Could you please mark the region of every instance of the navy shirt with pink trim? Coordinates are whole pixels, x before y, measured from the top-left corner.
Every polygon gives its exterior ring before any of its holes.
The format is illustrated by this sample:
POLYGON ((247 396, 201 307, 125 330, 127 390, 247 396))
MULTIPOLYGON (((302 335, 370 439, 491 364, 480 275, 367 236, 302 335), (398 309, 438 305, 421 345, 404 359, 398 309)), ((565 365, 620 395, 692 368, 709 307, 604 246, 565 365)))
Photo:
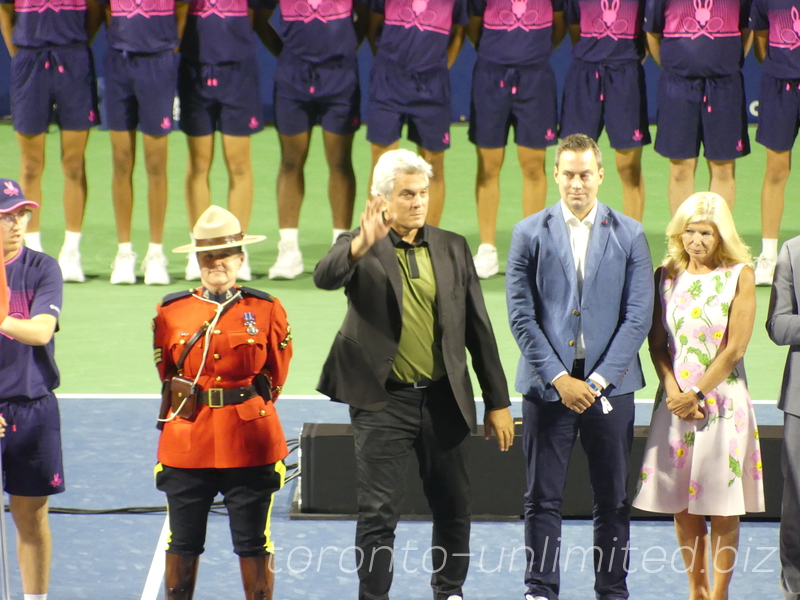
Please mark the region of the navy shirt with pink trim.
POLYGON ((469 9, 470 15, 482 17, 483 25, 477 50, 479 57, 497 64, 512 66, 520 66, 533 65, 548 61, 553 51, 552 38, 553 12, 564 12, 564 0, 469 0, 469 9))
POLYGON ((377 43, 378 47, 377 59, 398 65, 407 72, 420 73, 433 69, 447 68, 447 49, 449 45, 451 29, 454 24, 464 26, 468 24, 468 17, 466 0, 371 0, 370 12, 384 15, 384 25, 377 43))
POLYGON ((795 80, 800 79, 800 41, 800 0, 753 0, 750 16, 750 29, 757 31, 769 30, 767 52, 763 65, 764 72, 778 79, 788 79, 795 80))
POLYGON ((15 20, 12 37, 12 41, 16 46, 28 48, 39 48, 89 42, 86 27, 86 0, 0 0, 1 4, 14 4, 15 20))
POLYGON ((111 18, 106 40, 109 47, 120 51, 140 53, 156 53, 176 48, 178 44, 177 27, 175 12, 176 0, 145 0, 138 2, 131 0, 98 0, 102 4, 111 4, 111 18))
POLYGON ((254 58, 256 50, 256 42, 249 15, 249 10, 258 10, 264 6, 263 0, 192 0, 181 45, 181 53, 183 58, 194 62, 213 65, 238 62, 254 58))
POLYGON ((280 31, 283 42, 281 58, 295 58, 308 62, 318 64, 337 59, 355 59, 358 43, 353 20, 354 6, 367 6, 367 0, 266 0, 266 6, 271 9, 280 6, 281 24, 280 31))
POLYGON ((582 61, 594 63, 633 61, 641 61, 645 54, 644 36, 642 32, 642 26, 644 18, 645 0, 566 0, 566 20, 568 25, 579 25, 581 33, 580 38, 573 48, 573 56, 582 61))
POLYGON ((662 34, 660 50, 662 68, 684 77, 717 77, 730 75, 740 71, 743 61, 741 30, 748 28, 751 0, 647 0, 645 10, 644 31, 662 34))
MULTIPOLYGON (((63 286, 61 271, 56 260, 45 254, 22 247, 20 253, 5 265, 10 296, 9 316, 27 320, 39 314, 50 314, 58 319, 61 311, 63 286)), ((12 399, 19 400, 40 398, 49 394, 58 387, 60 380, 54 357, 54 339, 43 346, 33 346, 22 343, 0 332, 0 399, 7 400, 12 399)))

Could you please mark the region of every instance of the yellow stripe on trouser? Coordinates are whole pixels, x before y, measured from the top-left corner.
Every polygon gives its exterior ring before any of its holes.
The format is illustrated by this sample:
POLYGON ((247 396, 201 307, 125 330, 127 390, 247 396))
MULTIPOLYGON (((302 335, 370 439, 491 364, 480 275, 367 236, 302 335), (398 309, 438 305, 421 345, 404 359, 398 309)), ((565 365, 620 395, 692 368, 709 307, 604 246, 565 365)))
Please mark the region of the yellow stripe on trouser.
MULTIPOLYGON (((163 470, 163 466, 160 462, 155 465, 154 470, 154 481, 159 473, 163 470)), ((171 542, 172 534, 170 529, 167 536, 166 541, 166 547, 163 549, 166 551, 168 550, 171 542)), ((168 502, 167 505, 167 522, 169 522, 169 513, 168 502)))
MULTIPOLYGON (((274 503, 274 493, 271 495, 264 532, 266 541, 264 547, 267 553, 274 554, 275 550, 274 543, 271 538, 271 513, 274 503)), ((278 489, 282 489, 285 483, 286 467, 283 461, 277 461, 274 466, 275 470, 280 476, 280 485, 278 489)))

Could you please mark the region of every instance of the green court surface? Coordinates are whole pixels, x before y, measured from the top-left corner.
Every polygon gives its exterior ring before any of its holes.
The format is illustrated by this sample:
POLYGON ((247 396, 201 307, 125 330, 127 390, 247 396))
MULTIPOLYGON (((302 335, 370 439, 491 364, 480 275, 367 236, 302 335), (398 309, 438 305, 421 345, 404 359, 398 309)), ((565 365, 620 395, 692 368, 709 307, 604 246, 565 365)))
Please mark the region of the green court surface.
MULTIPOLYGON (((151 320, 156 302, 165 294, 190 287, 182 278, 184 257, 172 254, 170 268, 174 284, 161 288, 142 285, 110 286, 109 280, 116 244, 111 197, 111 151, 107 132, 92 132, 87 153, 89 196, 81 248, 87 284, 66 284, 60 331, 56 337, 58 363, 63 377, 59 393, 88 394, 155 394, 160 387, 152 363, 151 320)), ((277 255, 277 220, 275 190, 279 151, 275 129, 269 128, 253 138, 252 151, 256 190, 250 233, 267 234, 268 242, 251 246, 251 264, 256 277, 250 285, 279 297, 287 309, 294 333, 294 358, 284 394, 312 396, 323 360, 344 314, 345 299, 342 293, 316 290, 310 277, 314 266, 330 245, 332 232, 326 192, 327 168, 323 157, 320 132, 316 130, 306 170, 306 198, 301 218, 300 244, 304 253, 306 272, 295 281, 270 281, 265 274, 277 255)), ((453 126, 452 147, 446 154, 447 201, 441 226, 464 234, 475 251, 479 243, 474 203, 475 154, 464 126, 453 126)), ((778 396, 786 349, 773 346, 763 328, 770 290, 759 287, 755 330, 745 359, 753 399, 773 400, 778 396)), ((760 251, 760 193, 765 161, 764 148, 754 142, 752 155, 737 161, 738 194, 734 215, 739 231, 756 254, 760 251)), ((664 230, 669 217, 667 201, 668 162, 647 146, 643 155, 647 197, 644 223, 655 262, 661 261, 664 249, 664 230)), ((59 163, 59 137, 55 129, 47 138, 47 163, 44 179, 43 242, 46 252, 57 256, 63 237, 62 178, 59 163)), ((187 153, 183 134, 174 132, 170 139, 170 199, 165 245, 168 249, 188 242, 183 193, 183 184, 187 153)), ((518 351, 507 324, 502 274, 482 283, 512 395, 518 351)), ((502 198, 498 226, 498 247, 504 262, 513 224, 521 218, 521 181, 514 148, 510 145, 502 177, 502 198)), ((145 196, 146 180, 141 156, 135 172, 136 205, 133 238, 134 248, 143 259, 148 239, 145 196)), ((19 151, 10 125, 0 126, 0 176, 15 178, 19 175, 19 151)), ((781 242, 800 233, 800 211, 796 190, 800 176, 795 172, 789 181, 781 242)), ((369 146, 360 130, 353 153, 358 183, 357 216, 363 206, 370 163, 369 146)), ((604 136, 600 143, 606 155, 606 178, 598 197, 614 208, 621 209, 620 187, 614 167, 613 155, 604 136)), ((211 179, 213 202, 225 205, 227 178, 219 147, 211 179)), ((656 382, 645 347, 641 355, 649 385, 638 396, 652 399, 656 382)), ((698 173, 697 190, 708 185, 708 173, 702 161, 698 173)), ((548 205, 559 199, 552 180, 548 190, 548 205)), ((552 170, 553 149, 548 152, 548 173, 552 170)))

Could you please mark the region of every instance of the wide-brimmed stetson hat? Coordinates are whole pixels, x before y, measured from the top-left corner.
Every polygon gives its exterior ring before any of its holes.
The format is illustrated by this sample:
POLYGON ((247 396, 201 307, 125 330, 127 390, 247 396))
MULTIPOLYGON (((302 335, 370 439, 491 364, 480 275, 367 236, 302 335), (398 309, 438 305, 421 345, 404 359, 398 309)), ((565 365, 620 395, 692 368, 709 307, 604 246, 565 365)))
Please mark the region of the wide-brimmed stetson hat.
POLYGON ((201 215, 194 227, 192 232, 196 243, 180 246, 173 249, 173 253, 183 253, 230 248, 255 243, 265 240, 267 236, 259 235, 246 235, 242 230, 239 220, 230 212, 216 205, 212 205, 201 215))

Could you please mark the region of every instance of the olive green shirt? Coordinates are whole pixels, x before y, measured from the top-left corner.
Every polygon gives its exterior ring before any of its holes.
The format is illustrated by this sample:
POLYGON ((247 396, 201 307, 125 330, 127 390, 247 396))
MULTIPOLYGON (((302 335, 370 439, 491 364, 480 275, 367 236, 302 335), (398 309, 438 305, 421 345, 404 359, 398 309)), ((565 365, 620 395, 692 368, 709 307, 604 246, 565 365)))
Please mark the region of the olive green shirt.
POLYGON ((402 314, 402 330, 397 352, 393 362, 391 377, 406 384, 426 379, 437 380, 446 374, 441 344, 441 330, 438 317, 437 288, 424 226, 419 231, 415 246, 407 243, 392 229, 389 234, 397 255, 403 281, 402 314))

